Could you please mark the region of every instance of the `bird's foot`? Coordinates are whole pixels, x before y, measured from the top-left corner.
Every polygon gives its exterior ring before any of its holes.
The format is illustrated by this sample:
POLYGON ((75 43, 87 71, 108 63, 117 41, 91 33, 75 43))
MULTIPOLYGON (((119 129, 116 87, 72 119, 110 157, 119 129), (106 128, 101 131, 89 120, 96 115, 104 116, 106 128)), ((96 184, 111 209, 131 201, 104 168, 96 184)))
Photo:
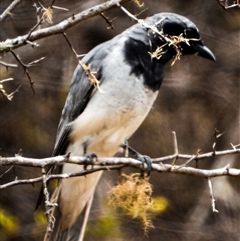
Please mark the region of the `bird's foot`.
POLYGON ((97 155, 94 153, 90 153, 92 154, 86 154, 84 155, 85 159, 84 170, 86 170, 88 165, 91 165, 92 169, 94 165, 94 164, 97 159, 97 155))
MULTIPOLYGON (((136 150, 129 146, 127 140, 125 143, 121 145, 122 148, 130 153, 134 156, 135 156, 135 158, 141 162, 142 162, 143 168, 144 170, 145 166, 144 164, 148 165, 147 166, 147 176, 150 176, 152 169, 152 162, 150 157, 146 155, 143 155, 136 151, 136 150)), ((142 171, 142 176, 144 176, 144 171, 142 171)))

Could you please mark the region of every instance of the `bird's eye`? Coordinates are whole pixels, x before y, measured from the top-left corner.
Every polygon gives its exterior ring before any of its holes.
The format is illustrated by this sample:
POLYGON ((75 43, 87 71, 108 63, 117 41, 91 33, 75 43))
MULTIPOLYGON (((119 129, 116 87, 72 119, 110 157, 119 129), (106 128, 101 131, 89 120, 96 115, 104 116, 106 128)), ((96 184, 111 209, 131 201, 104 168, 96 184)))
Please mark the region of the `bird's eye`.
POLYGON ((187 38, 191 38, 200 39, 200 36, 198 32, 194 29, 188 28, 190 29, 185 29, 184 32, 185 37, 187 38))

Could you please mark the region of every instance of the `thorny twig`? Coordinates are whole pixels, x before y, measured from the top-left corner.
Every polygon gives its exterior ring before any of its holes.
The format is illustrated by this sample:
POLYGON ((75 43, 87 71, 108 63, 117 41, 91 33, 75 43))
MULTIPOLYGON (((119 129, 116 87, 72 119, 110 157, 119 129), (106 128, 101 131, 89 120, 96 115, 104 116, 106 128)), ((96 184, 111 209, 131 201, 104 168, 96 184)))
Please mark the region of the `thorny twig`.
POLYGON ((34 94, 35 94, 34 85, 34 83, 31 78, 27 70, 27 67, 21 60, 14 52, 15 51, 11 51, 12 54, 15 58, 20 64, 23 68, 24 72, 27 76, 30 84, 30 86, 34 94))
MULTIPOLYGON (((21 156, 9 157, 0 157, 0 166, 16 165, 25 166, 42 167, 44 166, 61 165, 64 163, 69 163, 81 165, 87 165, 85 157, 78 157, 63 155, 65 156, 59 156, 41 159, 30 158, 26 158, 21 156)), ((183 159, 199 160, 209 158, 213 156, 212 152, 202 153, 204 154, 194 155, 182 154, 178 153, 176 133, 173 131, 174 149, 174 154, 162 157, 151 159, 152 163, 158 165, 163 162, 170 161, 176 158, 183 159)), ((99 165, 102 166, 123 164, 129 166, 141 167, 142 169, 142 164, 134 159, 130 158, 117 158, 111 157, 113 158, 98 158, 94 164, 95 166, 99 165)), ((235 146, 232 144, 230 145, 234 147, 230 150, 216 151, 214 156, 219 156, 236 154, 240 154, 240 148, 237 148, 240 144, 235 146)), ((174 167, 173 171, 177 171, 181 172, 182 171, 175 168, 174 167)), ((156 172, 162 169, 159 169, 156 165, 156 172)), ((234 171, 233 175, 240 175, 234 171)), ((186 170, 190 167, 184 167, 183 170, 186 170)), ((166 168, 173 166, 171 165, 167 165, 166 168)), ((227 175, 231 175, 231 171, 230 173, 227 175)), ((239 172, 240 174, 240 169, 239 172)))
MULTIPOLYGON (((52 20, 53 16, 53 8, 56 9, 65 11, 69 11, 68 9, 56 6, 53 5, 54 1, 52 1, 51 5, 47 8, 45 7, 39 2, 40 7, 39 8, 35 2, 32 6, 36 8, 37 20, 37 22, 30 30, 27 37, 27 39, 28 41, 30 37, 33 31, 35 31, 37 28, 38 30, 40 29, 40 25, 45 21, 46 21, 50 24, 54 23, 53 22, 52 20)), ((38 44, 30 42, 33 48, 34 47, 38 47, 38 44)))
POLYGON ((100 13, 100 17, 101 15, 105 20, 109 26, 108 25, 107 29, 114 29, 114 27, 113 23, 117 18, 117 17, 111 20, 106 16, 105 15, 104 13, 100 13))
POLYGON ((218 212, 218 211, 215 207, 215 202, 216 200, 214 198, 212 185, 210 176, 209 178, 208 176, 208 184, 210 192, 210 196, 212 203, 212 211, 214 212, 218 212))
POLYGON ((213 155, 215 155, 216 151, 216 147, 218 139, 225 133, 220 133, 219 135, 219 131, 216 129, 215 128, 214 135, 214 142, 212 147, 213 151, 213 155))
POLYGON ((175 169, 179 169, 183 167, 186 167, 188 163, 189 164, 191 161, 196 160, 197 160, 197 156, 198 157, 201 150, 199 149, 198 148, 196 155, 195 155, 188 160, 187 162, 182 165, 181 165, 175 169))
POLYGON ((11 68, 15 68, 19 67, 15 64, 7 63, 3 61, 0 61, 0 65, 1 65, 7 68, 8 70, 9 66, 11 68))
MULTIPOLYGON (((28 165, 42 168, 42 176, 37 178, 22 180, 15 180, 6 184, 0 185, 0 189, 5 189, 14 185, 34 183, 42 181, 44 185, 45 204, 47 212, 49 223, 46 235, 51 234, 55 221, 53 214, 53 208, 57 205, 55 202, 56 198, 53 197, 52 202, 49 201, 49 194, 47 188, 47 182, 52 179, 58 179, 69 178, 79 176, 84 176, 98 171, 107 170, 120 170, 125 167, 130 166, 141 169, 143 169, 142 163, 137 160, 130 158, 98 158, 95 162, 93 168, 74 173, 52 174, 46 175, 44 167, 55 164, 56 165, 61 165, 64 163, 69 163, 82 165, 86 165, 87 161, 86 157, 73 157, 68 155, 46 158, 41 160, 26 158, 18 155, 13 158, 4 158, 0 157, 0 166, 13 165, 28 165)), ((212 152, 200 155, 199 152, 194 156, 179 154, 177 143, 176 133, 172 131, 174 146, 174 155, 156 159, 152 159, 152 170, 159 172, 169 172, 177 174, 181 174, 190 175, 207 178, 210 192, 210 197, 212 201, 212 208, 213 212, 219 212, 215 207, 215 202, 211 180, 210 178, 221 176, 235 176, 240 177, 240 169, 230 168, 229 164, 221 168, 210 170, 206 170, 189 167, 185 167, 190 161, 198 159, 208 158, 213 156, 212 152), (163 161, 174 159, 178 158, 189 159, 183 166, 175 166, 168 164, 162 164, 163 161)), ((240 149, 232 145, 234 147, 232 150, 222 151, 215 151, 215 156, 240 153, 240 149)))
POLYGON ((13 80, 13 78, 10 78, 2 80, 0 82, 0 91, 10 102, 14 96, 15 93, 18 92, 18 91, 21 86, 21 85, 14 91, 9 94, 8 94, 4 88, 3 83, 9 81, 13 80))
POLYGON ((1 178, 6 174, 12 169, 13 169, 14 166, 13 165, 11 166, 5 171, 0 175, 0 179, 1 178))
POLYGON ((96 78, 95 74, 97 73, 95 71, 94 73, 91 69, 91 65, 90 64, 88 65, 82 63, 78 58, 79 55, 77 53, 68 39, 66 33, 63 33, 63 35, 68 44, 72 51, 75 55, 78 61, 78 64, 81 66, 85 73, 90 83, 101 92, 103 92, 100 88, 100 81, 96 78))
POLYGON ((240 147, 240 144, 234 145, 231 143, 230 144, 235 151, 236 149, 236 148, 240 147))
POLYGON ((51 233, 54 227, 55 221, 54 215, 53 217, 52 212, 53 207, 57 205, 57 203, 51 202, 47 186, 47 177, 46 172, 44 167, 42 167, 42 176, 43 188, 43 192, 45 199, 45 203, 46 215, 48 220, 48 224, 47 233, 51 233))
MULTIPOLYGON (((97 5, 72 16, 52 26, 41 29, 34 31, 30 31, 30 35, 29 33, 25 35, 12 39, 8 39, 2 42, 0 42, 0 53, 4 53, 9 52, 14 49, 24 45, 28 44, 27 40, 31 42, 47 37, 57 34, 61 34, 67 29, 85 20, 97 15, 110 9, 117 6, 115 5, 118 3, 125 3, 131 0, 111 0, 98 5, 97 5)), ((53 4, 54 0, 52 3, 53 4)))
POLYGON ((43 57, 37 60, 31 62, 27 64, 23 63, 19 56, 17 54, 16 55, 14 51, 11 51, 12 54, 18 62, 19 62, 23 69, 25 74, 27 75, 31 88, 34 94, 35 94, 34 86, 34 82, 33 82, 29 73, 28 72, 27 68, 34 66, 34 64, 38 63, 39 62, 44 59, 46 58, 44 57, 43 57))
POLYGON ((240 7, 240 3, 239 0, 233 1, 233 3, 229 5, 227 0, 222 1, 224 0, 217 0, 217 1, 222 8, 223 6, 223 9, 226 9, 224 10, 236 7, 240 7))
POLYGON ((6 8, 4 12, 0 15, 0 22, 2 22, 7 16, 11 16, 11 11, 22 1, 20 0, 15 0, 7 7, 9 8, 6 8))
POLYGON ((37 22, 30 30, 27 37, 27 39, 28 41, 33 31, 37 30, 35 29, 39 29, 40 25, 45 21, 46 21, 51 24, 53 23, 52 20, 53 15, 52 6, 46 8, 39 2, 40 7, 38 7, 36 3, 33 5, 36 9, 37 18, 37 22), (41 17, 40 18, 40 13, 42 13, 41 17))
POLYGON ((175 157, 173 160, 172 164, 172 168, 173 168, 178 158, 179 153, 178 149, 178 145, 177 141, 176 132, 173 131, 172 133, 173 137, 174 153, 175 157))
MULTIPOLYGON (((142 169, 142 164, 137 160, 130 158, 119 158, 113 157, 115 158, 102 158, 96 163, 94 168, 83 170, 79 172, 71 173, 55 174, 51 174, 46 176, 46 181, 54 179, 63 179, 75 177, 80 176, 85 176, 95 172, 101 171, 118 170, 130 166, 140 169, 142 169)), ((171 169, 172 165, 170 164, 156 164, 152 163, 152 170, 157 172, 166 173, 171 173, 183 175, 187 175, 204 178, 212 177, 210 178, 225 176, 240 177, 240 169, 231 168, 227 165, 221 168, 210 170, 206 170, 189 167, 184 167, 180 169, 177 168, 178 166, 172 171, 171 169)), ((0 185, 0 190, 8 188, 16 185, 27 184, 31 184, 41 182, 43 181, 43 177, 41 176, 36 178, 28 179, 15 180, 5 184, 0 185)), ((72 164, 73 160, 80 159, 84 159, 80 157, 72 157, 69 159, 72 164)), ((26 159, 28 158, 23 158, 26 159)))

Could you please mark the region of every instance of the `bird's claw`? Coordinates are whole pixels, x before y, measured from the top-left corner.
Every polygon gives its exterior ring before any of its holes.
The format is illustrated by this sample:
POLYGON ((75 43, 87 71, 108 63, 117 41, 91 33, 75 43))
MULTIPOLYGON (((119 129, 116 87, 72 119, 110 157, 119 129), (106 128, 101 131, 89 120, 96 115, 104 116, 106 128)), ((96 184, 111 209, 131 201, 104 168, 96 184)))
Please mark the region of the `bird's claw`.
MULTIPOLYGON (((152 169, 152 162, 150 157, 146 155, 143 155, 136 151, 136 150, 129 146, 127 141, 125 141, 125 143, 120 146, 125 150, 128 150, 131 154, 135 156, 137 160, 139 160, 143 165, 143 169, 145 168, 144 164, 148 165, 147 166, 147 176, 150 176, 152 169)), ((142 176, 144 176, 144 172, 142 172, 142 176)))
POLYGON ((90 153, 92 154, 86 154, 84 155, 85 159, 84 170, 86 170, 88 165, 91 165, 93 169, 94 164, 97 159, 97 155, 94 153, 90 153))
MULTIPOLYGON (((140 163, 141 161, 144 169, 144 164, 148 165, 147 166, 147 176, 150 176, 152 169, 152 162, 150 157, 146 155, 142 155, 139 153, 138 152, 136 157, 138 161, 139 159, 140 163)), ((142 176, 144 176, 144 172, 142 172, 142 176)))

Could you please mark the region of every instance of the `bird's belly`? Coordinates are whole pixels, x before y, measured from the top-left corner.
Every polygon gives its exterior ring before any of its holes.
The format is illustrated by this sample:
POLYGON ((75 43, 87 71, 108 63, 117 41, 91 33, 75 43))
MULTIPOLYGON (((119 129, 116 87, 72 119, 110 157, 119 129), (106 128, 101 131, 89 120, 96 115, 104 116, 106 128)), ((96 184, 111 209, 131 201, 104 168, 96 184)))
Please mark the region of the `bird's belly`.
POLYGON ((75 120, 73 131, 71 135, 72 143, 75 143, 73 148, 74 152, 84 144, 86 144, 88 153, 95 153, 99 156, 113 156, 118 150, 120 145, 134 133, 141 124, 148 114, 157 95, 157 92, 154 92, 147 88, 142 84, 142 80, 134 76, 128 76, 128 78, 117 81, 109 81, 100 86, 103 92, 98 91, 94 94, 83 113, 75 120))

